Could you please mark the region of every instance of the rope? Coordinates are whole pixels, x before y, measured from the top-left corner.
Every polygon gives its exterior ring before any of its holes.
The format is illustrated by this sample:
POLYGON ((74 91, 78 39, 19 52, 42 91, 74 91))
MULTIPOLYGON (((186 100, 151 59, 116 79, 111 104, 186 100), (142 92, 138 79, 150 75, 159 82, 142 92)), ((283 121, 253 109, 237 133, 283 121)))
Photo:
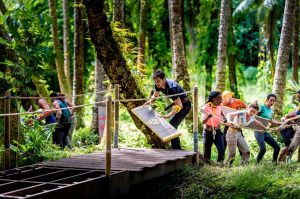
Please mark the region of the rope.
MULTIPOLYGON (((58 99, 62 97, 49 97, 41 96, 37 97, 31 96, 2 96, 4 97, 0 97, 0 99, 10 99, 8 98, 13 99, 38 99, 43 98, 58 99)), ((82 94, 74 95, 74 97, 78 97, 88 95, 90 95, 104 93, 108 93, 109 91, 113 91, 113 89, 110 89, 108 90, 96 92, 86 93, 82 94)))
POLYGON ((127 102, 142 101, 146 101, 150 99, 159 99, 173 97, 182 95, 190 93, 193 93, 193 91, 188 91, 186 92, 181 93, 177 94, 169 95, 160 96, 152 98, 151 97, 149 98, 131 99, 127 99, 117 100, 113 100, 113 102, 127 102))
MULTIPOLYGON (((141 101, 145 101, 151 99, 158 99, 170 97, 178 96, 194 92, 192 91, 187 91, 182 93, 171 95, 159 96, 154 98, 150 98, 132 99, 114 100, 111 101, 114 102, 128 102, 141 101)), ((20 113, 16 113, 0 114, 0 117, 9 116, 23 115, 32 114, 39 114, 43 112, 43 109, 42 111, 26 112, 20 113)), ((81 105, 77 105, 72 107, 71 108, 78 108, 86 106, 89 106, 97 104, 106 103, 107 101, 108 100, 104 100, 102 101, 86 104, 81 105)), ((59 110, 70 109, 70 106, 65 108, 55 109, 49 109, 46 111, 50 111, 54 112, 59 110)), ((57 98, 56 96, 55 98, 57 98)))

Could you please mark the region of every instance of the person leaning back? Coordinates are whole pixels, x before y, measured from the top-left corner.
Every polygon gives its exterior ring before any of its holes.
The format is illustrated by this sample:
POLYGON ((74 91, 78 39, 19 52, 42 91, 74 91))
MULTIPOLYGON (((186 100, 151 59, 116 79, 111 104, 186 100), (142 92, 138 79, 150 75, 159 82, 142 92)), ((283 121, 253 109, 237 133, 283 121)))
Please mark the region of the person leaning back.
MULTIPOLYGON (((184 94, 170 97, 173 101, 174 104, 172 110, 169 114, 162 116, 166 119, 167 119, 171 118, 169 122, 173 127, 177 129, 180 123, 182 122, 189 112, 191 108, 191 103, 187 95, 181 86, 176 82, 170 79, 166 78, 165 73, 160 70, 156 70, 153 75, 153 79, 155 82, 155 90, 150 100, 149 100, 143 105, 148 105, 152 103, 156 100, 155 98, 159 96, 159 92, 161 92, 166 95, 173 95, 182 93, 184 94)), ((180 141, 179 137, 178 137, 171 140, 172 149, 181 149, 180 141)))

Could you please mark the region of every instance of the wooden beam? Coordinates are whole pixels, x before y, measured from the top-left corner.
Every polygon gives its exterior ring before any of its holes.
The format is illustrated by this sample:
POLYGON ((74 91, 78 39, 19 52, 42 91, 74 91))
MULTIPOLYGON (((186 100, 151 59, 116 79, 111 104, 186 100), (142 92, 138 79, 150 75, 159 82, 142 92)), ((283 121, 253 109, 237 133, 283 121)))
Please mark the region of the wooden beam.
POLYGON ((193 99, 193 126, 194 142, 194 152, 196 152, 196 165, 199 166, 199 157, 198 140, 198 87, 196 86, 194 86, 193 99))
MULTIPOLYGON (((118 142, 119 126, 119 103, 120 102, 116 101, 114 103, 114 148, 118 148, 118 142)), ((119 93, 120 86, 121 85, 117 84, 115 86, 115 100, 119 100, 120 98, 120 91, 119 93)))

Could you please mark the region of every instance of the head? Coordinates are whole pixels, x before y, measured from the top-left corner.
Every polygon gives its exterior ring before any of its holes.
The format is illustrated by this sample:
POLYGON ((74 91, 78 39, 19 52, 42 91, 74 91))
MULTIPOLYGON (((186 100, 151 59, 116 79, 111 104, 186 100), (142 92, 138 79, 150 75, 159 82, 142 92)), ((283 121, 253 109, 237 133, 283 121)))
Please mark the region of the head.
POLYGON ((223 102, 231 103, 232 99, 234 95, 234 93, 229 91, 225 91, 223 92, 222 93, 222 98, 223 102))
POLYGON ((211 91, 208 97, 208 99, 207 103, 210 102, 214 104, 212 105, 219 106, 222 102, 222 97, 221 92, 217 91, 211 91))
POLYGON ((259 110, 259 106, 256 104, 252 104, 248 107, 247 112, 250 116, 257 115, 257 114, 259 110))
POLYGON ((57 93, 53 92, 51 94, 50 92, 50 97, 52 102, 56 99, 57 99, 58 96, 57 93))
POLYGON ((298 90, 296 94, 296 99, 297 97, 298 102, 300 102, 300 90, 298 90))
POLYGON ((276 95, 271 93, 271 94, 268 95, 265 103, 268 107, 271 107, 275 104, 277 97, 276 95))
POLYGON ((164 72, 160 70, 156 70, 158 71, 155 71, 152 77, 155 82, 155 84, 158 88, 162 88, 164 87, 166 82, 166 78, 164 72))
POLYGON ((57 94, 60 100, 64 101, 65 99, 65 94, 63 93, 59 93, 57 94))

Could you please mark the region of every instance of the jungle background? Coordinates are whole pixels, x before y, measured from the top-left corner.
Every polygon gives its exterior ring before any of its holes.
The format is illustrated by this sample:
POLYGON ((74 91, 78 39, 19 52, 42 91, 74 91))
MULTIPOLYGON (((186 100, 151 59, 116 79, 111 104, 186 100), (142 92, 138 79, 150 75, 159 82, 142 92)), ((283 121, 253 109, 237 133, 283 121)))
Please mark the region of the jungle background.
MULTIPOLYGON (((51 135, 53 129, 36 122, 29 128, 25 121, 29 115, 11 116, 11 143, 10 150, 15 157, 12 166, 19 166, 103 149, 103 143, 99 143, 97 131, 97 107, 93 103, 105 100, 106 95, 113 95, 114 85, 119 84, 121 99, 149 98, 154 85, 151 75, 156 69, 162 69, 168 77, 177 81, 189 92, 196 85, 199 90, 199 105, 203 106, 210 90, 229 90, 234 92, 235 96, 249 103, 257 100, 262 104, 269 93, 275 93, 278 97, 275 107, 275 118, 278 119, 299 105, 294 100, 294 93, 298 90, 299 42, 299 0, 105 0, 61 0, 0 0, 0 97, 0 113, 7 113, 7 96, 33 96, 37 93, 48 98, 50 91, 63 92, 76 105, 87 105, 76 110, 77 125, 72 138, 73 150, 63 150, 52 144, 51 135), (105 95, 100 91, 108 91, 105 95)), ((295 156, 292 163, 275 166, 271 164, 272 151, 269 147, 261 165, 255 165, 255 157, 259 150, 252 131, 245 131, 246 140, 249 144, 251 153, 250 164, 244 167, 238 166, 238 156, 234 168, 221 168, 213 166, 197 167, 187 167, 172 176, 161 184, 159 193, 166 198, 202 198, 206 197, 243 198, 264 197, 295 198, 299 197, 299 168, 295 156)), ((169 146, 160 142, 139 120, 130 113, 131 109, 142 104, 142 101, 121 103, 119 147, 157 147, 168 148, 169 146)), ((181 142, 184 150, 193 150, 193 136, 190 118, 178 128, 182 133, 181 142)), ((10 113, 26 112, 30 106, 35 104, 33 100, 10 98, 10 113)), ((5 117, 0 117, 0 137, 1 167, 3 168, 5 117)), ((159 112, 163 113, 163 108, 171 102, 164 99, 157 102, 159 112)), ((279 143, 283 146, 280 134, 272 132, 279 143)), ((202 152, 201 132, 199 146, 202 152)), ((213 158, 216 161, 216 152, 214 147, 213 158)))

